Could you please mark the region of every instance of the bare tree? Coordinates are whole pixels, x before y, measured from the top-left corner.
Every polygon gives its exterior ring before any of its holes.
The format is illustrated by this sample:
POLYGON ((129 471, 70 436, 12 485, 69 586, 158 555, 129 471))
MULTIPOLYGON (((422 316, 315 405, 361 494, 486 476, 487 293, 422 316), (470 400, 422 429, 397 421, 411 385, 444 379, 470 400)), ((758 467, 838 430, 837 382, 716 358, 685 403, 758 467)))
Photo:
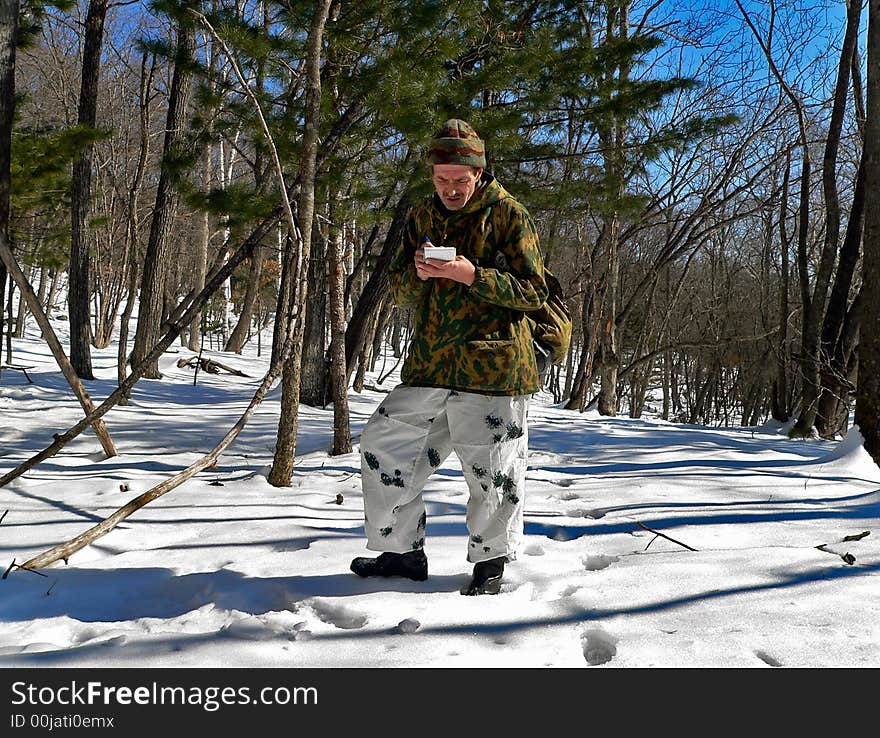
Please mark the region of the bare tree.
MULTIPOLYGON (((9 248, 7 236, 9 209, 11 142, 15 92, 14 72, 15 68, 15 48, 18 20, 18 3, 4 0, 0 8, 0 258, 6 270, 17 284, 23 299, 27 300, 32 311, 39 322, 50 348, 65 376, 87 414, 95 409, 92 401, 63 350, 35 294, 9 248)), ((98 419, 92 424, 105 452, 108 457, 116 455, 116 449, 102 421, 98 419)))
POLYGON ((864 152, 866 191, 863 273, 864 310, 859 343, 858 383, 856 396, 855 421, 864 439, 865 448, 880 466, 880 0, 869 0, 867 69, 867 97, 864 152))
MULTIPOLYGON (((189 21, 179 21, 177 28, 177 57, 174 66, 169 97, 162 164, 161 168, 141 281, 139 311, 131 362, 133 366, 140 363, 159 338, 165 313, 165 284, 170 264, 169 251, 172 228, 179 198, 173 182, 174 159, 177 155, 187 111, 191 74, 189 66, 194 47, 194 33, 189 21)), ((146 378, 161 378, 157 360, 146 372, 146 378)))
MULTIPOLYGON (((10 206, 10 178, 12 130, 15 106, 15 66, 19 11, 19 0, 0 0, 0 233, 5 243, 8 239, 10 206)), ((5 313, 5 306, 2 298, 5 293, 7 270, 4 260, 0 260, 0 344, 4 335, 5 313)))
MULTIPOLYGON (((90 348, 91 336, 90 309, 89 250, 87 228, 91 190, 91 180, 93 148, 91 144, 86 146, 74 163, 71 190, 71 239, 68 301, 70 332, 71 361, 78 375, 85 379, 93 379, 90 348)), ((85 22, 78 116, 78 124, 94 129, 97 118, 98 86, 105 21, 109 0, 90 0, 85 22)))
POLYGON ((296 283, 296 324, 291 355, 285 363, 282 382, 282 399, 277 442, 268 481, 275 486, 290 486, 296 445, 296 432, 298 424, 299 389, 301 371, 306 302, 308 295, 308 269, 314 212, 315 177, 318 147, 318 130, 320 122, 321 87, 320 66, 323 33, 332 0, 315 0, 309 36, 308 55, 306 64, 307 84, 305 127, 303 136, 302 159, 300 163, 300 191, 298 201, 298 214, 300 222, 301 240, 296 283))

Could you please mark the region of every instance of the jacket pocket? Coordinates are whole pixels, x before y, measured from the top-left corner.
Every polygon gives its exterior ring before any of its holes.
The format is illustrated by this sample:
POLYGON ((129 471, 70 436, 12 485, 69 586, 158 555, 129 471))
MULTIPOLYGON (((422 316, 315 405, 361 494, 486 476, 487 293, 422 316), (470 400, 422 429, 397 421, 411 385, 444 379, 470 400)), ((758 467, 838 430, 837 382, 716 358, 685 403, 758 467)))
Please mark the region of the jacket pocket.
POLYGON ((513 350, 515 342, 513 338, 505 339, 493 339, 488 338, 471 340, 466 342, 467 349, 473 351, 492 351, 505 352, 513 350))

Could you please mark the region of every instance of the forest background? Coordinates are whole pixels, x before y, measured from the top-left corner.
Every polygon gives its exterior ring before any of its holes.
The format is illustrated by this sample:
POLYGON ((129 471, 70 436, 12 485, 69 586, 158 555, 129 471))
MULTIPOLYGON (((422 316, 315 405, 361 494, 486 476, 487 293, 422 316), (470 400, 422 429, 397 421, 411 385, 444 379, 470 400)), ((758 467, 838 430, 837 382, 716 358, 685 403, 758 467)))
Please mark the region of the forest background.
MULTIPOLYGON (((360 389, 385 340, 403 357, 412 317, 389 302, 387 270, 412 204, 431 191, 423 150, 433 131, 448 117, 467 118, 487 141, 488 169, 527 206, 537 223, 547 264, 560 278, 575 325, 571 349, 547 380, 556 402, 575 413, 594 406, 603 415, 655 413, 666 420, 713 425, 791 421, 791 436, 838 438, 855 418, 869 453, 880 462, 880 130, 880 2, 786 1, 541 2, 492 0, 477 3, 391 0, 79 2, 5 2, 0 16, 0 283, 4 371, 16 366, 11 340, 35 319, 84 409, 84 418, 42 452, 0 479, 5 485, 91 427, 110 456, 116 451, 101 419, 141 377, 159 379, 158 358, 173 344, 237 352, 272 325, 271 366, 248 412, 280 376, 284 393, 269 483, 290 486, 299 404, 334 408, 334 454, 351 451, 346 388, 360 389), (118 389, 96 407, 88 393, 92 347, 105 347, 118 334, 118 389), (69 320, 69 346, 60 345, 47 318, 51 315, 69 320)), ((247 420, 247 411, 197 469, 213 463, 247 420)))

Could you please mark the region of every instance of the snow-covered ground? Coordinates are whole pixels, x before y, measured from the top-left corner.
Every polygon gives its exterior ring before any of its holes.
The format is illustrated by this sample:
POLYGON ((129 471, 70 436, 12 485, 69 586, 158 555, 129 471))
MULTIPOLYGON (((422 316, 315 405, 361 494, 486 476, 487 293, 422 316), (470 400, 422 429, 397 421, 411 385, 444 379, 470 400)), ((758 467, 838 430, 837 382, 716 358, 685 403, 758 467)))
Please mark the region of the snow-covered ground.
MULTIPOLYGON (((267 483, 280 404, 277 386, 219 464, 142 509, 69 561, 36 573, 14 568, 0 584, 0 667, 318 667, 361 666, 416 667, 877 667, 880 663, 880 470, 867 455, 855 430, 840 442, 792 441, 774 427, 721 429, 566 412, 541 393, 532 402, 525 542, 498 596, 462 597, 458 590, 469 580, 464 515, 468 492, 458 462, 452 455, 426 485, 429 579, 422 584, 400 579, 359 579, 347 567, 365 552, 357 446, 360 430, 379 401, 398 379, 396 371, 378 389, 350 394, 354 453, 331 457, 332 409, 302 407, 293 487, 277 489, 267 483), (672 538, 657 537, 639 523, 672 538)), ((107 460, 90 431, 0 492, 0 572, 88 529, 134 497, 193 462, 214 445, 247 405, 267 364, 249 344, 243 356, 211 354, 251 377, 199 374, 175 365, 191 353, 180 347, 162 359, 163 381, 139 381, 129 405, 112 410, 104 419, 121 455, 107 460)), ((0 386, 0 474, 41 449, 81 417, 77 402, 36 334, 14 343, 14 362, 32 366, 30 385, 20 372, 4 371, 0 386)), ((93 354, 98 379, 87 386, 94 399, 102 400, 115 387, 115 345, 93 354)), ((390 359, 368 378, 369 386, 395 362, 390 359)))

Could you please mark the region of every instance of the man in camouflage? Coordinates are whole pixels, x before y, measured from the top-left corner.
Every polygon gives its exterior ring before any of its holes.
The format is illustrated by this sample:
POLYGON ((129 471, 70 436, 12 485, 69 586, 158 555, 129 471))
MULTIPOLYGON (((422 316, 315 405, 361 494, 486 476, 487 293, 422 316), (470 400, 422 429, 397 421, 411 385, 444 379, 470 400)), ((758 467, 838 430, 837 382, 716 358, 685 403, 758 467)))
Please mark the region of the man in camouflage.
POLYGON ((455 450, 471 493, 467 504, 468 560, 474 564, 473 577, 462 594, 498 593, 505 562, 514 559, 523 531, 523 505, 527 459, 527 417, 529 396, 540 388, 527 312, 539 309, 548 295, 536 229, 527 211, 486 171, 485 146, 472 127, 462 120, 451 119, 437 132, 427 152, 436 194, 413 210, 404 233, 402 248, 388 271, 395 303, 414 309, 414 334, 401 374, 402 384, 393 390, 368 421, 360 440, 367 548, 384 552, 376 558, 358 557, 350 568, 361 576, 403 576, 418 581, 427 579, 427 559, 424 552, 426 516, 421 491, 429 475, 455 450), (452 262, 424 258, 424 245, 455 247, 456 255, 452 262))

